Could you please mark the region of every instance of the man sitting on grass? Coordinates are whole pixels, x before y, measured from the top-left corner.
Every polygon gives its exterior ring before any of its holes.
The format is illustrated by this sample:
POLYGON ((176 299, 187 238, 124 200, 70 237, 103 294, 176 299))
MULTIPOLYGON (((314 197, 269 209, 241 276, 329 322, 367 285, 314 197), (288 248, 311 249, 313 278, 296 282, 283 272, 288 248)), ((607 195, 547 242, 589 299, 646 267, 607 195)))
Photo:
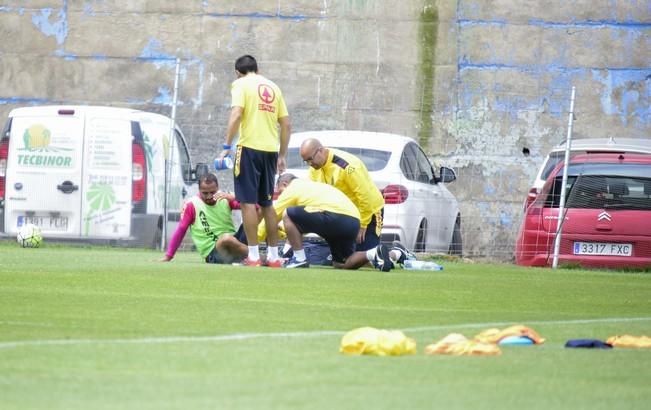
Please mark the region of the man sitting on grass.
POLYGON ((242 228, 236 232, 232 217, 232 209, 238 209, 239 205, 233 194, 218 191, 218 179, 214 174, 208 173, 199 179, 199 195, 193 197, 186 201, 181 212, 181 218, 177 228, 168 246, 167 252, 161 261, 166 262, 172 260, 186 233, 190 227, 191 236, 197 250, 206 263, 230 263, 236 260, 240 260, 247 255, 248 251, 242 228))

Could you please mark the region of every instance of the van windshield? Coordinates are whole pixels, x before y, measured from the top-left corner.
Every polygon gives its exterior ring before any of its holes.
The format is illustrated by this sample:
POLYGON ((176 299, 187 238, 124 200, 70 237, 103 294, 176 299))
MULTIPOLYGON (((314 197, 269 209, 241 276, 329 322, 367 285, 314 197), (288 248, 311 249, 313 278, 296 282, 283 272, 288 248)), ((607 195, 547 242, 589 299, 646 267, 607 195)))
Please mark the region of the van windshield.
MULTIPOLYGON (((635 165, 608 164, 617 166, 620 175, 605 174, 590 174, 568 175, 566 201, 566 208, 600 209, 651 210, 651 166, 634 164, 635 165)), ((544 207, 559 208, 562 182, 562 176, 558 176, 554 180, 545 199, 544 207)))

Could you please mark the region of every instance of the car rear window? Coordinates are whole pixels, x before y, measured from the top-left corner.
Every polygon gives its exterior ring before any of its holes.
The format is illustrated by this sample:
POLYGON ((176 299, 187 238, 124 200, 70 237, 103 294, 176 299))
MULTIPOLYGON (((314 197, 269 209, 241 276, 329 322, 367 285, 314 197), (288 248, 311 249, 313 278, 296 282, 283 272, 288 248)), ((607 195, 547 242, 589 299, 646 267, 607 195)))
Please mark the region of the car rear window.
MULTIPOLYGON (((385 168, 391 155, 391 152, 366 148, 350 147, 331 147, 348 152, 358 157, 365 165, 369 171, 378 171, 385 168)), ((299 152, 299 148, 289 148, 287 156, 287 168, 292 169, 306 169, 309 167, 302 159, 299 152)))
MULTIPOLYGON (((577 175, 571 175, 573 170, 571 167, 568 175, 566 201, 566 208, 601 209, 651 210, 651 166, 636 164, 589 164, 589 167, 582 166, 584 172, 577 175), (598 175, 593 172, 597 169, 608 171, 598 175)), ((554 180, 545 199, 544 206, 555 208, 559 206, 562 181, 562 176, 558 176, 554 180)))
POLYGON ((552 171, 564 158, 565 152, 553 152, 549 154, 548 160, 544 166, 540 178, 546 180, 549 176, 552 171))

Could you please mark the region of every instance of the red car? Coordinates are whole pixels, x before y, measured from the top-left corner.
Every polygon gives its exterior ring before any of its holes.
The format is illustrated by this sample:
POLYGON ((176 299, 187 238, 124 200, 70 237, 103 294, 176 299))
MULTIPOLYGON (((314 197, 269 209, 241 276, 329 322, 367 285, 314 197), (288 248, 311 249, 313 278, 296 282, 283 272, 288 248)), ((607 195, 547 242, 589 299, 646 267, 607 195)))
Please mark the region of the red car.
MULTIPOLYGON (((562 226, 559 256, 559 264, 576 264, 587 267, 618 268, 651 268, 651 155, 620 153, 579 154, 570 158, 566 191, 566 203, 562 226)), ((562 183, 563 164, 561 163, 550 174, 540 194, 526 210, 516 244, 515 258, 518 265, 531 266, 551 266, 553 258, 554 243, 559 217, 560 194, 562 183)))

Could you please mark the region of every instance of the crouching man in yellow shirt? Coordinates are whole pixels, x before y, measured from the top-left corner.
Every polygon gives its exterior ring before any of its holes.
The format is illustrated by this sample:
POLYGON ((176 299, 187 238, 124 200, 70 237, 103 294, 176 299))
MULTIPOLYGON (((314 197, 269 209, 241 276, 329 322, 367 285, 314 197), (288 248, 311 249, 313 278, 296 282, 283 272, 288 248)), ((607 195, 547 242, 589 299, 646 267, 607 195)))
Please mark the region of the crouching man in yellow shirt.
POLYGON ((355 251, 356 241, 360 226, 360 215, 358 209, 346 195, 336 188, 323 183, 299 179, 287 173, 280 176, 277 183, 277 190, 280 194, 274 205, 278 221, 282 220, 289 241, 293 250, 293 256, 285 264, 285 268, 300 268, 309 267, 303 247, 302 235, 308 233, 315 233, 324 239, 330 247, 334 267, 342 269, 357 269, 369 262, 378 270, 389 271, 394 267, 386 245, 380 244, 366 251, 355 251))

